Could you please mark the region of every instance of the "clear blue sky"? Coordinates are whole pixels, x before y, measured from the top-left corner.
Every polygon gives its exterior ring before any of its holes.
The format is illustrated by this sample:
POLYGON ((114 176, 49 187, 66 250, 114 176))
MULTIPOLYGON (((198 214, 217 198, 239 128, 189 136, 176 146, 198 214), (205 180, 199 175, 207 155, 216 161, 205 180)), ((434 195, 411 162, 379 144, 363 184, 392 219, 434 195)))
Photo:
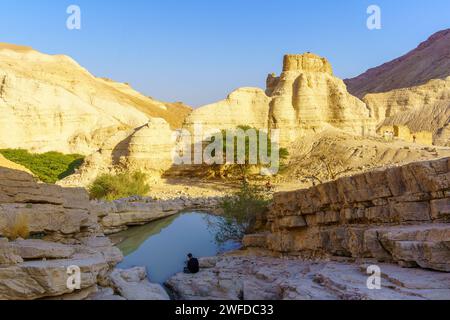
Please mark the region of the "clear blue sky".
POLYGON ((253 86, 264 87, 267 74, 273 72, 280 73, 282 57, 285 53, 300 53, 311 51, 326 57, 331 61, 337 75, 343 78, 357 75, 372 67, 405 53, 436 31, 450 27, 450 0, 444 0, 261 0, 108 0, 0 0, 0 41, 31 46, 40 51, 53 54, 60 53, 70 55, 95 75, 130 83, 141 92, 159 99, 169 101, 181 101, 196 106, 222 99, 231 91, 242 86, 253 86), (79 5, 82 11, 82 31, 71 31, 66 28, 66 9, 71 4, 79 5), (371 31, 366 28, 366 8, 373 3, 382 8, 382 30, 371 31))

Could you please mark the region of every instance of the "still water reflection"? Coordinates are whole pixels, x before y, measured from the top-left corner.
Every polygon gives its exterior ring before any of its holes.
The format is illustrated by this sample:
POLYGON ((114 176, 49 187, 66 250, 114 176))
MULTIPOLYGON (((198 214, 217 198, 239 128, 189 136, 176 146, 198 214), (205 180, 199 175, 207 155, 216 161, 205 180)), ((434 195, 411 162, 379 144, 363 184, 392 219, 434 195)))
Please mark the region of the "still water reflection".
POLYGON ((215 239, 217 232, 217 222, 222 218, 202 213, 193 212, 191 213, 186 213, 153 222, 144 226, 131 228, 114 236, 114 238, 123 240, 118 246, 122 251, 125 257, 124 261, 117 267, 122 268, 131 268, 135 266, 146 266, 148 273, 151 282, 159 283, 163 283, 173 275, 183 270, 187 253, 192 253, 197 257, 203 257, 214 256, 218 254, 239 248, 239 244, 233 242, 229 242, 224 244, 218 244, 215 239))

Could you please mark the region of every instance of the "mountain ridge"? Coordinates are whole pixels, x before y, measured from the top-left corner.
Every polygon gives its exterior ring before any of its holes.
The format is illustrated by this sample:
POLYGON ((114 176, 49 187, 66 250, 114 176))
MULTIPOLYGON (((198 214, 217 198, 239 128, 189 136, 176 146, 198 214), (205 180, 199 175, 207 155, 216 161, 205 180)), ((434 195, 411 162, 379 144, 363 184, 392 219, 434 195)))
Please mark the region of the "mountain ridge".
POLYGON ((379 93, 391 91, 391 90, 412 87, 424 84, 433 79, 444 79, 450 75, 450 28, 435 33, 411 51, 402 56, 376 67, 369 69, 362 74, 356 77, 344 80, 350 93, 362 99, 367 93, 379 93))

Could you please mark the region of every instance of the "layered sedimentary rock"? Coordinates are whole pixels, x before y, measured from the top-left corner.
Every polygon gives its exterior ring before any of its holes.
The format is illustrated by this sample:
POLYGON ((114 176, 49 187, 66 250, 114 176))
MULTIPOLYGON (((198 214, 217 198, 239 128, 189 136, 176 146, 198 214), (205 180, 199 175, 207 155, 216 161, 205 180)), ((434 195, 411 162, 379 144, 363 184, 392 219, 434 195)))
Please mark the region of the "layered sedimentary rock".
POLYGON ((438 32, 433 35, 427 40, 419 45, 417 48, 405 55, 375 68, 369 70, 365 73, 355 78, 345 80, 350 93, 362 98, 369 93, 387 92, 396 89, 412 87, 424 84, 433 79, 444 79, 450 75, 450 29, 446 29, 438 32))
POLYGON ((153 300, 151 301, 160 300, 170 300, 169 296, 162 286, 158 284, 153 284, 148 281, 146 269, 143 267, 137 267, 132 269, 126 270, 116 269, 112 272, 110 277, 112 285, 121 296, 128 300, 153 300))
POLYGON ((190 209, 207 210, 214 212, 218 208, 221 198, 216 197, 210 198, 191 198, 183 197, 167 200, 156 200, 152 198, 131 197, 133 198, 117 200, 112 202, 96 201, 91 201, 92 211, 98 216, 102 229, 105 233, 110 234, 125 230, 130 226, 142 225, 156 220, 171 216, 190 209))
POLYGON ((246 239, 246 245, 267 248, 278 253, 311 256, 336 256, 366 258, 375 258, 381 261, 397 262, 403 266, 425 268, 450 272, 450 157, 439 160, 415 163, 404 166, 370 172, 351 177, 343 178, 308 189, 276 194, 268 216, 269 232, 256 235, 246 239))
POLYGON ((320 131, 327 127, 332 126, 357 135, 369 135, 374 133, 374 123, 368 108, 363 102, 349 94, 343 81, 333 76, 332 69, 327 60, 313 54, 308 53, 303 55, 286 55, 284 61, 283 71, 272 91, 269 116, 269 127, 281 130, 281 140, 283 144, 291 143, 307 133, 320 131))
POLYGON ((149 178, 159 178, 161 174, 172 166, 173 160, 173 155, 176 145, 175 132, 171 130, 169 125, 164 119, 158 118, 154 118, 149 120, 146 124, 134 130, 120 131, 104 140, 102 147, 97 151, 85 158, 83 165, 78 169, 76 173, 58 182, 58 184, 66 187, 81 186, 87 186, 93 182, 100 174, 120 172, 124 170, 133 171, 140 171, 146 173, 149 178))
POLYGON ((84 293, 93 290, 100 283, 106 281, 109 273, 116 264, 122 260, 122 253, 114 247, 109 239, 105 238, 97 221, 97 216, 91 212, 90 204, 86 191, 82 189, 66 189, 56 186, 36 183, 31 175, 24 172, 4 168, 0 168, 0 299, 34 299, 84 293), (68 271, 70 266, 78 266, 81 272, 81 289, 77 290, 70 289, 67 284, 70 273, 68 271), (21 236, 33 236, 41 239, 15 239, 21 236), (9 237, 16 240, 9 241, 3 237, 9 237))
POLYGON ((429 132, 432 137, 431 143, 438 145, 450 146, 450 76, 442 80, 432 80, 423 85, 414 87, 390 91, 385 93, 371 94, 366 95, 364 99, 377 121, 380 125, 381 131, 388 126, 403 126, 409 129, 412 135, 418 136, 421 132, 429 132))
POLYGON ((200 259, 201 272, 194 275, 178 274, 170 279, 166 284, 179 300, 208 300, 212 299, 225 300, 434 300, 438 299, 445 300, 450 299, 450 274, 418 269, 404 269, 399 266, 386 264, 378 264, 382 277, 380 290, 370 290, 367 285, 369 263, 357 263, 330 261, 315 262, 303 261, 295 259, 279 259, 271 257, 251 256, 229 256, 200 259))
POLYGON ((2 113, 0 120, 0 148, 22 148, 37 152, 54 151, 73 153, 89 154, 99 149, 105 138, 119 131, 137 128, 147 123, 150 118, 157 117, 164 118, 175 128, 179 128, 190 109, 180 104, 165 104, 139 94, 126 84, 120 84, 93 76, 69 57, 60 55, 51 56, 40 53, 29 48, 4 44, 0 44, 0 106, 2 113))
MULTIPOLYGON (((98 208, 90 203, 86 192, 82 189, 66 189, 56 186, 36 183, 30 174, 0 167, 0 300, 29 300, 36 299, 77 300, 83 299, 98 300, 137 300, 154 299, 163 300, 169 298, 162 287, 149 282, 144 268, 137 268, 130 270, 115 270, 114 268, 123 258, 121 251, 113 245, 110 239, 104 236, 102 225, 98 223, 98 208), (69 277, 78 269, 81 273, 80 287, 75 289, 69 286, 69 277), (13 234, 19 220, 23 233, 19 235, 13 234), (41 239, 21 239, 16 236, 26 236, 25 233, 41 239), (13 237, 10 241, 4 236, 13 237), (18 216, 26 219, 17 220, 18 216)), ((105 208, 109 205, 104 203, 105 208)))
POLYGON ((244 125, 263 129, 267 129, 270 98, 260 88, 241 88, 231 93, 225 100, 210 105, 204 106, 195 110, 187 117, 186 121, 185 128, 193 130, 194 125, 201 125, 203 129, 208 131, 212 130, 214 131, 224 129, 234 129, 238 126, 244 125))
POLYGON ((278 77, 272 74, 267 78, 267 89, 265 93, 261 89, 249 88, 243 88, 234 92, 224 101, 196 109, 187 119, 187 128, 191 128, 196 123, 208 128, 223 129, 235 128, 240 125, 246 125, 262 129, 280 129, 281 143, 285 145, 294 141, 304 134, 317 132, 331 126, 358 135, 369 135, 375 132, 375 124, 371 118, 369 110, 363 102, 349 94, 343 81, 333 76, 331 65, 327 60, 311 53, 300 55, 285 55, 282 74, 278 77))
POLYGON ((153 171, 157 171, 160 173, 170 168, 173 162, 173 154, 175 146, 175 142, 174 133, 167 122, 162 119, 155 118, 150 120, 148 124, 140 128, 130 137, 130 141, 128 145, 126 160, 126 165, 130 170, 153 171))
POLYGON ((70 189, 65 189, 54 185, 40 184, 36 183, 33 177, 25 172, 8 169, 0 167, 0 236, 5 234, 8 228, 15 224, 19 220, 26 221, 28 230, 33 234, 37 234, 44 233, 48 235, 67 235, 93 230, 97 227, 97 217, 90 214, 90 205, 88 196, 85 190, 76 188, 70 189))

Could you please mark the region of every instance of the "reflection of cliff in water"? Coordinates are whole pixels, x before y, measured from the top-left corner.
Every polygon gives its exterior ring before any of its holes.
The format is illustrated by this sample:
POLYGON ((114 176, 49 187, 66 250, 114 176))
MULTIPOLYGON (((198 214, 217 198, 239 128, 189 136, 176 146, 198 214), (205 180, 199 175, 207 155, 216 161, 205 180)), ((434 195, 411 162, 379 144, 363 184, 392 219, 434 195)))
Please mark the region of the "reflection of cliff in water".
POLYGON ((138 250, 143 243, 150 237, 159 234, 162 230, 171 225, 174 220, 179 217, 179 215, 175 215, 170 217, 155 221, 150 223, 146 225, 141 226, 133 227, 125 231, 115 234, 110 237, 114 243, 118 242, 117 246, 122 252, 126 256, 127 256, 138 250))

